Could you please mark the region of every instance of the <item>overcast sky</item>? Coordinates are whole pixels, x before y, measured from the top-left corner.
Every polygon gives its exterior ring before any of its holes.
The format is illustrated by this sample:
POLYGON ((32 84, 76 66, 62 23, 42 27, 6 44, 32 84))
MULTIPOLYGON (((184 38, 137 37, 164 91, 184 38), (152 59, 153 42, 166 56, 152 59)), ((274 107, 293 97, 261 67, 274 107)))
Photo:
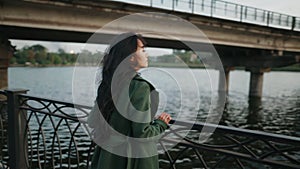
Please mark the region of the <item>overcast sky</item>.
MULTIPOLYGON (((231 2, 235 3, 254 7, 258 8, 282 13, 300 17, 300 0, 222 0, 225 1, 231 2)), ((85 44, 75 43, 67 43, 51 42, 29 41, 12 40, 12 44, 17 46, 17 49, 19 49, 26 45, 40 44, 46 47, 51 51, 56 51, 60 48, 64 49, 67 52, 75 52, 75 53, 79 52, 83 49, 87 49, 93 52, 97 51, 104 51, 106 47, 105 45, 88 44, 87 47, 85 44)), ((161 54, 170 53, 170 50, 162 49, 149 49, 148 52, 150 56, 161 55, 161 54)))

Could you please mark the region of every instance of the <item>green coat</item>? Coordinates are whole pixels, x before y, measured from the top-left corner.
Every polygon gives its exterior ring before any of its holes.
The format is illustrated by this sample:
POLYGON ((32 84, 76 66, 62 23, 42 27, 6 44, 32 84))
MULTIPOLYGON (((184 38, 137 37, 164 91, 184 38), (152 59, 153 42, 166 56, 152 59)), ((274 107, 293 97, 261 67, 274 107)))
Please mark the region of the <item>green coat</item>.
MULTIPOLYGON (((107 151, 107 149, 103 149, 98 146, 96 148, 92 160, 91 169, 159 169, 158 161, 157 148, 157 143, 158 137, 154 137, 164 132, 168 125, 162 121, 157 119, 152 121, 154 115, 157 109, 158 105, 158 94, 154 92, 154 87, 148 82, 142 78, 138 75, 133 78, 130 84, 129 89, 129 97, 131 103, 138 112, 134 111, 127 107, 129 117, 131 115, 136 117, 140 117, 144 118, 147 122, 143 123, 131 121, 126 118, 120 113, 118 111, 114 111, 111 116, 109 123, 115 130, 124 135, 128 135, 134 138, 153 138, 142 143, 140 142, 136 144, 129 144, 127 140, 119 141, 123 143, 121 143, 111 147, 111 151, 107 151), (113 150, 123 150, 130 154, 131 149, 137 149, 143 153, 147 154, 147 152, 153 153, 157 154, 149 157, 137 158, 130 158, 113 154, 113 150)), ((117 140, 108 139, 108 144, 117 140)), ((120 98, 119 101, 123 101, 120 98)))

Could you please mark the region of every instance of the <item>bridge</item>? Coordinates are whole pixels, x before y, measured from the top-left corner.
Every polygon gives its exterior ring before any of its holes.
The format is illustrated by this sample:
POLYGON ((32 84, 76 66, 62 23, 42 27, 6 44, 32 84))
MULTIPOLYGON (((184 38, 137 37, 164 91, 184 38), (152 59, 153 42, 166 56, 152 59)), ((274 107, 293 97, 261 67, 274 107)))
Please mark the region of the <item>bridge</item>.
POLYGON ((246 71, 250 71, 251 75, 249 95, 260 98, 262 95, 263 73, 272 70, 270 68, 286 66, 300 62, 300 18, 296 17, 216 0, 202 0, 201 2, 177 0, 170 1, 156 0, 140 1, 139 5, 128 0, 118 1, 111 1, 89 0, 85 1, 63 0, 30 0, 24 1, 0 0, 0 37, 1 41, 0 50, 0 88, 7 86, 7 71, 9 59, 12 55, 14 49, 11 45, 9 39, 36 40, 71 42, 82 42, 107 44, 109 39, 120 32, 136 30, 140 32, 153 32, 144 35, 150 47, 155 47, 191 50, 190 46, 196 46, 220 57, 223 66, 221 72, 225 72, 225 79, 220 77, 219 90, 228 92, 228 86, 229 76, 229 72, 238 66, 244 67, 246 71), (122 25, 114 24, 110 27, 104 27, 109 23, 130 14, 137 17, 133 20, 128 20, 122 25), (203 34, 182 25, 192 22, 203 34), (97 38, 90 39, 96 32, 97 38), (171 14, 177 18, 170 18, 171 14), (213 49, 208 44, 213 44, 213 49))

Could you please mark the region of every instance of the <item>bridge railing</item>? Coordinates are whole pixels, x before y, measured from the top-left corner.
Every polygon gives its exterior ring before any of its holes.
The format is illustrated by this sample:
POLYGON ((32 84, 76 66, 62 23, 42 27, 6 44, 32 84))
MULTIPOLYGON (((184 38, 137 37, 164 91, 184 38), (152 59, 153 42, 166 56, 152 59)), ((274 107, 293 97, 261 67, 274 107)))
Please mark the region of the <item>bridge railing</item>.
MULTIPOLYGON (((9 128, 9 134, 4 135, 4 138, 9 140, 8 153, 0 155, 9 155, 1 159, 3 164, 11 169, 40 168, 88 168, 93 151, 94 145, 90 138, 90 134, 89 129, 86 125, 86 118, 91 107, 48 99, 35 97, 23 94, 26 91, 0 91, 0 94, 7 96, 7 100, 0 103, 7 106, 8 118, 9 128), (12 125, 16 125, 15 127, 11 128, 12 125)), ((173 125, 164 135, 159 144, 159 148, 165 149, 172 143, 177 145, 165 152, 161 151, 159 155, 160 167, 165 168, 218 168, 222 165, 222 168, 263 168, 267 167, 284 168, 300 168, 300 138, 279 135, 262 132, 199 123, 193 125, 192 130, 186 127, 192 125, 187 122, 176 121, 176 126, 173 120, 173 125), (198 143, 198 135, 204 126, 209 130, 215 128, 215 133, 201 133, 203 134, 212 134, 205 143, 198 143), (181 134, 189 132, 186 137, 182 137, 181 134)))
POLYGON ((138 0, 113 0, 116 1, 131 3, 152 7, 160 8, 170 10, 190 13, 219 18, 237 21, 242 22, 255 24, 285 29, 296 30, 300 31, 300 18, 293 16, 261 9, 233 3, 220 0, 138 0))

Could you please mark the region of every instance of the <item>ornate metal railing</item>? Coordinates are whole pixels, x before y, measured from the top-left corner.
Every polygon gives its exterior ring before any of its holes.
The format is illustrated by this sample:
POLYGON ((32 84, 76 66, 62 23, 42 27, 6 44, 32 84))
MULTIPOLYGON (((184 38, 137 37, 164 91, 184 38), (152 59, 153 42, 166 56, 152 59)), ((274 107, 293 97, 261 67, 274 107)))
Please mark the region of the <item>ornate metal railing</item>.
POLYGON ((27 138, 27 145, 28 150, 26 158, 28 162, 27 164, 27 168, 80 168, 85 169, 89 167, 94 145, 90 138, 90 131, 85 122, 89 111, 91 107, 80 105, 76 105, 69 103, 40 98, 24 95, 20 95, 20 110, 27 114, 26 121, 26 128, 25 138, 27 138))
POLYGON ((174 168, 178 165, 178 168, 184 167, 201 168, 220 168, 227 168, 225 166, 232 168, 264 168, 267 166, 277 168, 300 168, 300 138, 267 133, 258 131, 254 131, 210 124, 198 123, 186 132, 190 133, 188 137, 183 138, 176 132, 183 132, 187 126, 193 125, 186 122, 177 122, 175 123, 180 126, 175 130, 168 131, 165 135, 172 135, 174 139, 165 139, 161 142, 162 146, 166 143, 174 143, 179 139, 184 141, 178 142, 178 147, 175 147, 174 151, 166 151, 166 158, 174 168), (200 132, 205 125, 207 131, 212 131, 216 129, 205 143, 199 143, 199 130, 200 132), (185 159, 190 159, 191 163, 181 165, 178 161, 182 161, 185 159))
POLYGON ((7 123, 8 116, 7 111, 7 97, 5 92, 4 91, 0 91, 0 168, 7 169, 8 167, 8 146, 8 140, 7 123))
MULTIPOLYGON (((89 130, 85 122, 88 113, 91 107, 64 102, 30 96, 23 94, 19 91, 8 91, 0 93, 8 96, 8 111, 9 113, 8 122, 17 125, 12 121, 19 122, 18 127, 13 128, 9 128, 9 154, 10 158, 9 165, 11 169, 30 168, 88 168, 93 151, 94 145, 91 140, 89 130), (18 133, 11 136, 11 132, 18 133)), ((254 168, 300 168, 300 138, 279 135, 256 131, 198 123, 193 125, 186 122, 172 121, 172 127, 164 135, 159 144, 159 148, 164 149, 170 145, 176 143, 177 145, 165 152, 161 151, 159 155, 160 163, 161 168, 254 168), (216 128, 205 143, 198 143, 198 136, 204 125, 208 130, 216 128), (180 134, 184 132, 188 132, 187 136, 183 138, 180 134), (194 126, 188 130, 187 126, 194 126)))
POLYGON ((300 30, 300 18, 276 12, 269 11, 247 6, 224 1, 220 0, 138 0, 113 0, 116 1, 131 3, 152 7, 165 9, 169 10, 185 12, 195 14, 203 15, 217 18, 221 18, 231 20, 242 22, 262 25, 270 27, 274 27, 293 30, 300 30))

